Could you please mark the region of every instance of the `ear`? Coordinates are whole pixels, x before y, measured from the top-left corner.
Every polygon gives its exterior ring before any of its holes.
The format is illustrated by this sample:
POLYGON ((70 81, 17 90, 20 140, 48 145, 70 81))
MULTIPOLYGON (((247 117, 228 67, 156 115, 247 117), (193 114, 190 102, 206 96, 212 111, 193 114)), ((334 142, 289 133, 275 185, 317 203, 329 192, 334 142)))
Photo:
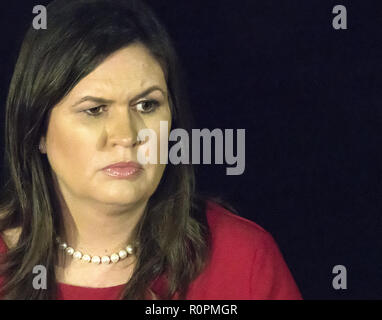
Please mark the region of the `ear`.
POLYGON ((45 154, 46 152, 46 142, 45 137, 41 137, 40 140, 39 147, 40 153, 41 153, 45 154))

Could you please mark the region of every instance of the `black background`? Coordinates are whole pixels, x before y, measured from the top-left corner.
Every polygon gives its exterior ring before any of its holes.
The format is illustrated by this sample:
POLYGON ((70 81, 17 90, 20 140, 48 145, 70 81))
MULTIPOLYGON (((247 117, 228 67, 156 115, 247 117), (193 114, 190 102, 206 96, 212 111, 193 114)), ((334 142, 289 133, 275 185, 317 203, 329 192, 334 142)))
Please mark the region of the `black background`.
MULTIPOLYGON (((241 215, 259 224, 274 236, 305 299, 382 299, 382 257, 381 172, 381 112, 382 5, 377 1, 277 0, 212 0, 204 1, 164 0, 148 0, 168 29, 173 39, 186 71, 190 98, 198 128, 246 129, 246 169, 242 176, 227 176, 225 170, 229 165, 197 165, 199 191, 220 195, 237 209, 241 215), (347 7, 348 30, 334 30, 332 26, 333 8, 337 3, 347 7), (335 265, 344 265, 347 269, 347 290, 334 290, 332 286, 332 270, 335 265)), ((1 142, 3 137, 5 100, 10 79, 23 36, 33 18, 32 9, 35 4, 46 4, 50 1, 15 1, 2 4, 0 20, 1 34, 0 73, 1 142)))

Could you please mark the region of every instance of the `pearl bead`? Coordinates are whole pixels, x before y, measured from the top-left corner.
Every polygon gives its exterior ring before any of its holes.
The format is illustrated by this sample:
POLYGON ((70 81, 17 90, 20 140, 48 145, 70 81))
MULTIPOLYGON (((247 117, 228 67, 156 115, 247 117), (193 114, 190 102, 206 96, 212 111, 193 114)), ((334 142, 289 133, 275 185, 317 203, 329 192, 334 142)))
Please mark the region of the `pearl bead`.
POLYGON ((110 258, 107 256, 102 256, 102 260, 101 258, 102 264, 109 264, 110 262, 110 258))
POLYGON ((110 256, 112 257, 110 257, 112 262, 115 263, 119 261, 119 255, 115 253, 110 256))
POLYGON ((85 254, 86 255, 83 255, 81 260, 85 262, 90 262, 91 261, 91 257, 89 255, 85 254))
POLYGON ((87 263, 100 264, 102 261, 102 264, 116 263, 121 260, 134 253, 135 249, 132 245, 128 245, 117 253, 114 253, 110 256, 95 256, 91 257, 90 255, 86 254, 83 255, 80 251, 77 251, 66 243, 61 241, 59 237, 57 237, 56 240, 59 244, 59 249, 64 250, 67 254, 72 256, 76 260, 80 260, 87 263))
POLYGON ((133 247, 130 245, 129 244, 126 248, 127 253, 130 255, 133 253, 133 247))
POLYGON ((79 260, 77 259, 81 259, 82 255, 83 254, 79 251, 75 251, 73 254, 73 258, 79 260))
POLYGON ((121 259, 122 259, 126 258, 127 254, 126 250, 121 250, 121 252, 120 250, 118 254, 120 258, 121 259))
POLYGON ((91 260, 91 262, 95 264, 99 264, 101 260, 99 256, 93 256, 91 260))

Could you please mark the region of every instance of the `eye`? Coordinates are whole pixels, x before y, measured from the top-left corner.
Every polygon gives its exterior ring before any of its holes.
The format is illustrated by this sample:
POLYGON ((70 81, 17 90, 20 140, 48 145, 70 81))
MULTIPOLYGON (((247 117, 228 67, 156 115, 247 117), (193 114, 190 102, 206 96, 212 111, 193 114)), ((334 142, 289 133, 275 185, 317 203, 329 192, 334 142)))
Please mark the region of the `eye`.
POLYGON ((104 113, 102 112, 97 112, 101 109, 99 108, 105 107, 105 105, 101 105, 99 106, 82 111, 84 112, 88 115, 92 117, 98 117, 104 113), (94 113, 91 111, 95 111, 94 113))
POLYGON ((146 101, 142 101, 137 104, 137 110, 142 113, 150 113, 155 111, 159 106, 159 102, 155 100, 144 100, 146 101))

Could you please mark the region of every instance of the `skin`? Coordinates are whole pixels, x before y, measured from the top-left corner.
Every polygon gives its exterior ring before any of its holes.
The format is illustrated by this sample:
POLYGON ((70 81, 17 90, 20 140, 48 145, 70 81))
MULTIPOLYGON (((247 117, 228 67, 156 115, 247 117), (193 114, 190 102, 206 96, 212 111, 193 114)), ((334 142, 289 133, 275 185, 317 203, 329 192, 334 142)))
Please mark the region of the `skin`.
MULTIPOLYGON (((87 76, 80 81, 65 98, 52 108, 46 136, 40 137, 41 152, 47 156, 55 181, 55 189, 59 197, 64 224, 60 234, 69 245, 79 251, 92 255, 109 255, 120 250, 127 244, 132 231, 142 216, 147 203, 159 184, 165 168, 164 164, 145 164, 140 175, 133 179, 116 179, 108 176, 101 170, 110 164, 122 161, 136 161, 139 148, 147 147, 148 140, 137 144, 138 130, 149 128, 156 132, 159 158, 160 121, 168 121, 169 131, 171 127, 171 114, 165 77, 162 68, 158 62, 142 44, 136 43, 115 52, 87 76), (105 103, 87 101, 76 104, 84 96, 100 97, 111 101, 105 103), (163 92, 156 90, 135 101, 135 97, 153 85, 158 86, 163 92), (141 101, 156 99, 159 103, 158 108, 152 108, 141 101), (86 114, 84 110, 91 114, 101 114, 98 118, 86 114), (148 110, 154 110, 150 113, 142 113, 148 110)), ((135 263, 135 257, 131 256, 115 264, 103 265, 88 264, 72 259, 61 259, 56 269, 58 281, 74 285, 93 287, 106 287, 126 283, 130 277, 135 263)))

